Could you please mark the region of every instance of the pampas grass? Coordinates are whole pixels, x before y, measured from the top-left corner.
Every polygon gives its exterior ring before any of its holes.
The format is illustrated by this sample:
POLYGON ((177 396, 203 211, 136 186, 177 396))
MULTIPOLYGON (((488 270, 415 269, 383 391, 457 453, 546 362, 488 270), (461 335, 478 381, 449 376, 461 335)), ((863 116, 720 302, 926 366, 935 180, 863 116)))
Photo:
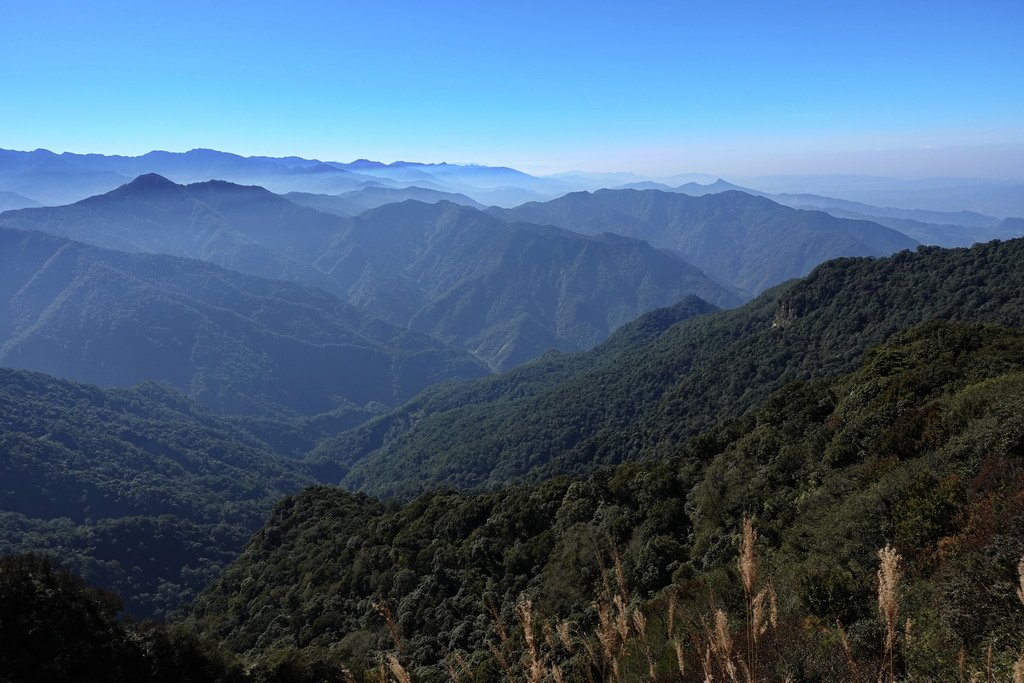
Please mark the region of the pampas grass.
POLYGON ((679 672, 681 676, 685 676, 686 672, 685 661, 685 655, 682 643, 678 640, 673 640, 672 643, 674 651, 679 672))
MULTIPOLYGON (((732 625, 726 608, 717 606, 714 594, 709 595, 711 609, 688 619, 681 615, 684 596, 679 585, 662 593, 660 612, 651 611, 656 602, 633 603, 628 600, 627 573, 618 552, 613 548, 596 556, 601 575, 592 605, 596 623, 590 633, 569 621, 547 621, 530 596, 520 596, 512 610, 520 627, 511 635, 501 621, 502 612, 490 601, 485 601, 496 635, 486 644, 508 683, 562 683, 566 681, 593 683, 702 680, 706 683, 754 683, 792 679, 794 669, 811 651, 800 651, 795 641, 786 651, 764 649, 768 642, 779 648, 789 641, 763 640, 770 630, 779 628, 779 601, 773 580, 765 576, 757 548, 758 534, 749 516, 743 522, 736 568, 746 609, 746 620, 741 628, 738 617, 732 625)), ((835 680, 863 681, 877 661, 877 680, 896 683, 898 670, 897 647, 905 651, 922 638, 917 632, 921 627, 907 614, 900 614, 905 562, 896 548, 888 545, 877 551, 877 610, 883 629, 881 657, 858 661, 850 635, 838 619, 833 630, 808 617, 802 622, 810 635, 815 629, 836 634, 831 646, 836 657, 835 680)), ((980 671, 969 666, 968 653, 962 650, 948 674, 962 681, 993 680, 997 668, 1003 679, 1024 683, 1024 655, 1006 660, 990 646, 978 654, 980 671)), ((473 672, 457 652, 443 661, 449 677, 454 683, 472 680, 473 672)), ((412 683, 396 655, 389 655, 385 661, 394 682, 412 683)), ((1015 596, 1024 604, 1024 559, 1017 568, 1021 580, 1015 596)), ((377 608, 388 622, 389 611, 383 604, 377 608)))
POLYGON ((747 651, 745 665, 745 671, 748 682, 755 681, 757 674, 757 657, 758 623, 763 615, 764 599, 763 592, 754 595, 759 566, 755 548, 757 537, 751 517, 744 515, 742 527, 742 541, 737 566, 745 596, 747 651))
POLYGON ((533 603, 529 598, 522 598, 517 605, 517 611, 520 618, 524 640, 526 647, 526 659, 527 681, 531 683, 540 683, 544 676, 545 668, 536 639, 533 622, 534 622, 533 603))
POLYGON ((896 550, 887 544, 884 548, 878 551, 880 566, 877 574, 878 580, 878 611, 882 618, 885 628, 885 634, 883 644, 883 679, 891 682, 895 681, 895 646, 897 638, 897 620, 899 607, 898 592, 898 585, 902 577, 902 558, 896 550))
POLYGON ((732 658, 733 643, 730 632, 727 615, 723 610, 718 609, 715 614, 715 622, 713 634, 714 651, 718 656, 720 664, 729 680, 734 683, 738 681, 737 670, 732 658))

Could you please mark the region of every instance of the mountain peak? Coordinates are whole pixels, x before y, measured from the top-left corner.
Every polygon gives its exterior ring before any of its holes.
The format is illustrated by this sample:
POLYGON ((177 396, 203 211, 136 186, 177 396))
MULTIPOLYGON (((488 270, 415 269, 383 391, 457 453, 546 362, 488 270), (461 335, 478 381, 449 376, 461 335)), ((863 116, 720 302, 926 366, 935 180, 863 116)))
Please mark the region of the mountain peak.
POLYGON ((349 168, 386 168, 388 165, 382 162, 361 158, 344 165, 349 168))
POLYGON ((124 188, 141 191, 147 191, 177 188, 177 184, 163 176, 156 173, 149 173, 140 175, 133 180, 123 186, 124 188))

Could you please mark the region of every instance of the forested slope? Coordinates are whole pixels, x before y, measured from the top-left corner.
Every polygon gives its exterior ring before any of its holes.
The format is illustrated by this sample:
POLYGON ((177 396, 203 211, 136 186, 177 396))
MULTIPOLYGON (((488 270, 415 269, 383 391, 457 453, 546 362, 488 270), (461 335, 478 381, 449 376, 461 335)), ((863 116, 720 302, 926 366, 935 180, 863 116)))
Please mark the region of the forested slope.
MULTIPOLYGON (((665 652, 664 602, 647 603, 672 586, 686 656, 697 662, 702 655, 700 618, 720 608, 742 621, 744 595, 734 570, 742 515, 752 515, 760 534, 761 573, 778 594, 779 624, 765 643, 764 668, 780 681, 787 672, 805 680, 846 678, 846 663, 833 625, 843 623, 855 657, 868 672, 877 664, 879 635, 875 590, 876 551, 890 541, 904 557, 901 617, 913 621, 913 642, 900 645, 899 669, 932 680, 955 680, 960 648, 972 668, 984 667, 986 645, 994 644, 997 670, 1007 671, 1023 644, 1024 611, 1013 593, 1024 540, 1024 334, 995 326, 928 323, 867 353, 859 369, 850 375, 789 385, 770 395, 761 408, 720 424, 655 462, 631 463, 600 470, 584 480, 561 478, 481 495, 447 493, 424 496, 402 506, 335 489, 315 488, 284 500, 239 559, 201 598, 193 612, 196 625, 232 649, 256 658, 297 651, 335 657, 357 670, 373 666, 378 652, 396 652, 385 619, 373 605, 388 604, 401 642, 397 653, 418 680, 444 680, 442 662, 458 653, 481 680, 499 680, 502 671, 486 643, 505 649, 499 630, 519 630, 523 594, 550 628, 568 619, 578 650, 542 644, 570 672, 601 664, 581 647, 597 625, 603 575, 628 605, 648 613, 649 646, 665 652)), ((646 672, 640 649, 622 653, 623 663, 646 672)), ((670 649, 657 664, 669 681, 677 666, 670 649)), ((520 661, 515 649, 504 651, 514 668, 520 661)))
POLYGON ((221 412, 263 415, 312 414, 376 403, 395 406, 441 380, 483 376, 488 370, 466 352, 446 346, 425 335, 393 326, 318 289, 244 275, 192 259, 111 251, 35 232, 0 229, 0 364, 108 386, 126 386, 148 380, 163 381, 221 412))
POLYGON ((87 579, 122 594, 131 613, 142 616, 165 615, 186 603, 233 558, 279 498, 315 482, 301 467, 273 453, 265 444, 177 392, 152 383, 129 389, 102 389, 34 373, 0 369, 0 544, 0 552, 46 551, 87 579))
POLYGON ((771 290, 741 308, 685 319, 633 345, 626 354, 613 344, 595 349, 582 366, 559 370, 578 361, 548 357, 522 370, 541 377, 551 369, 552 382, 520 384, 521 373, 428 392, 395 411, 320 445, 312 456, 321 466, 335 466, 344 483, 373 493, 407 495, 435 487, 496 488, 508 482, 531 480, 562 474, 583 475, 604 464, 664 455, 717 420, 760 404, 770 392, 788 382, 852 371, 866 349, 915 324, 934 319, 991 322, 1014 326, 1024 325, 1024 240, 1013 240, 960 249, 922 248, 880 259, 850 258, 828 261, 804 279, 771 290))

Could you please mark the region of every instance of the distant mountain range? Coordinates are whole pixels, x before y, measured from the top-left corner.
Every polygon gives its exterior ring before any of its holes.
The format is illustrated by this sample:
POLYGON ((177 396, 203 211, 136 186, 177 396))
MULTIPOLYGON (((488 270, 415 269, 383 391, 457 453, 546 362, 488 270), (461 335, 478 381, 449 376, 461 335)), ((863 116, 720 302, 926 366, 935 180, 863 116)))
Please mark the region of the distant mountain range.
MULTIPOLYGON (((51 233, 109 248, 192 257, 253 275, 317 286, 397 325, 421 330, 448 343, 466 348, 495 368, 506 369, 551 349, 580 350, 600 342, 617 327, 644 312, 695 294, 724 307, 742 301, 733 289, 717 284, 683 259, 637 240, 604 235, 585 236, 554 228, 506 222, 471 208, 445 201, 435 205, 410 200, 380 207, 348 219, 299 205, 261 188, 210 181, 183 186, 149 173, 113 191, 69 205, 8 212, 0 216, 1 226, 51 233)), ((335 199, 346 202, 390 199, 409 190, 365 191, 335 199)))
POLYGON ((812 194, 771 194, 718 179, 713 182, 702 184, 692 181, 676 187, 654 181, 636 182, 615 189, 656 190, 701 196, 735 190, 751 195, 765 197, 785 206, 805 210, 820 210, 838 218, 871 221, 900 232, 923 244, 948 247, 966 246, 995 239, 1008 239, 1023 236, 1024 232, 1019 227, 1019 219, 1011 218, 1000 219, 969 211, 948 212, 873 206, 868 204, 812 194))
MULTIPOLYGON (((186 152, 155 151, 135 157, 61 153, 41 149, 29 152, 0 150, 0 191, 10 191, 45 205, 66 204, 113 189, 140 175, 155 173, 184 184, 216 179, 248 185, 259 185, 277 193, 295 192, 336 195, 368 188, 419 188, 464 195, 481 204, 511 207, 530 201, 547 201, 571 192, 604 189, 653 189, 698 194, 738 188, 753 194, 808 194, 881 206, 941 212, 973 211, 999 218, 1024 216, 1024 190, 1020 182, 963 178, 934 178, 911 181, 857 176, 796 176, 736 177, 727 182, 705 173, 687 173, 661 178, 647 178, 631 173, 574 171, 538 177, 512 168, 465 164, 397 161, 389 164, 365 159, 341 162, 291 157, 244 156, 207 149, 196 149, 186 152)), ((958 221, 911 218, 931 223, 961 225, 958 221)))
POLYGON ((404 201, 409 199, 427 203, 436 203, 441 200, 479 209, 486 208, 482 204, 463 194, 411 186, 403 188, 369 187, 337 195, 326 195, 296 192, 286 193, 285 198, 297 204, 343 217, 351 217, 386 204, 404 201))
POLYGON ((69 203, 111 190, 140 175, 155 173, 179 183, 191 183, 217 179, 244 184, 259 185, 278 193, 297 192, 320 194, 339 194, 370 187, 401 188, 414 185, 426 189, 466 194, 485 204, 512 205, 532 199, 555 196, 573 189, 572 185, 554 178, 539 178, 510 168, 440 163, 397 162, 389 164, 362 159, 347 163, 303 159, 296 157, 248 157, 207 149, 197 149, 181 153, 155 151, 136 157, 65 153, 59 154, 42 149, 29 152, 0 150, 0 190, 17 192, 37 202, 50 205, 69 203))
POLYGON ((774 200, 786 205, 802 209, 820 209, 838 217, 871 220, 899 231, 925 244, 950 247, 970 245, 995 239, 1011 239, 1024 235, 1018 219, 1010 218, 999 219, 968 211, 949 212, 888 208, 808 194, 792 195, 769 195, 774 200))
POLYGON ((971 211, 998 217, 1024 216, 1024 183, 1019 179, 1000 179, 936 177, 907 180, 884 177, 833 174, 829 175, 799 175, 732 178, 739 184, 766 192, 795 194, 810 193, 880 206, 943 212, 971 211))
POLYGON ((264 189, 216 181, 180 186, 156 174, 146 174, 108 193, 88 198, 70 205, 9 212, 0 216, 0 225, 28 230, 36 230, 108 248, 131 252, 160 253, 199 259, 245 273, 275 279, 295 281, 330 289, 330 281, 309 263, 310 255, 322 250, 341 225, 337 218, 294 204, 264 189))
POLYGON ((649 241, 653 245, 675 251, 715 279, 753 295, 785 280, 804 275, 821 262, 839 256, 880 256, 915 247, 917 242, 898 232, 871 222, 840 219, 819 211, 798 211, 739 191, 709 192, 699 196, 650 190, 600 190, 593 193, 573 193, 545 203, 528 203, 512 209, 489 209, 491 214, 508 219, 554 225, 585 234, 614 232, 649 241))
MULTIPOLYGON (((807 274, 816 264, 838 256, 880 256, 917 246, 911 234, 925 242, 957 246, 1023 234, 1021 222, 964 212, 953 214, 880 208, 810 195, 772 197, 754 196, 723 180, 662 190, 604 190, 570 193, 553 200, 484 210, 469 196, 420 187, 367 187, 338 195, 292 193, 283 197, 260 187, 211 180, 182 186, 156 174, 146 174, 112 191, 70 205, 9 211, 0 215, 0 226, 45 232, 113 249, 198 258, 242 273, 316 286, 402 327, 410 327, 472 352, 495 369, 505 370, 553 348, 568 351, 588 348, 637 315, 692 294, 725 308, 785 280, 807 274), (777 199, 807 208, 822 206, 822 210, 795 210, 773 200, 777 199)), ((357 169, 393 168, 410 173, 435 167, 354 162, 357 169)), ((311 172, 321 164, 288 167, 311 172)))

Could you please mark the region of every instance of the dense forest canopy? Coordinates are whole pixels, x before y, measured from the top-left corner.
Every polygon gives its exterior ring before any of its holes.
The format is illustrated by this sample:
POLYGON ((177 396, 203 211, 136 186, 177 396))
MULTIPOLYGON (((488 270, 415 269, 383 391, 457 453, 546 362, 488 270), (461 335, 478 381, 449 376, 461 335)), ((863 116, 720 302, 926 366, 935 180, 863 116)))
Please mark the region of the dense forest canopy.
POLYGON ((673 590, 693 620, 716 603, 732 614, 742 614, 742 593, 735 571, 739 531, 744 514, 756 519, 764 570, 772 579, 786 633, 771 664, 780 680, 787 669, 809 679, 827 678, 843 658, 830 627, 840 620, 860 661, 877 658, 878 622, 873 589, 878 549, 891 542, 905 555, 904 615, 915 623, 915 644, 904 647, 900 666, 922 677, 950 677, 960 648, 980 662, 988 645, 997 647, 999 667, 1008 666, 1024 643, 1024 611, 1012 592, 1024 546, 1024 334, 999 326, 928 323, 871 350, 855 373, 830 379, 793 383, 770 395, 761 408, 722 423, 663 458, 602 469, 584 479, 560 478, 486 494, 432 493, 400 506, 332 488, 314 488, 283 500, 240 557, 200 599, 193 611, 194 624, 235 651, 256 658, 280 651, 328 654, 355 667, 374 668, 373 653, 394 648, 387 621, 374 605, 388 604, 402 642, 402 658, 418 680, 444 680, 444 658, 458 652, 486 681, 500 674, 487 644, 500 642, 487 606, 495 606, 506 629, 516 629, 515 606, 525 593, 552 624, 567 619, 587 634, 598 620, 592 602, 601 585, 600 554, 616 552, 632 600, 645 604, 673 590), (800 653, 794 641, 803 639, 810 650, 800 653))
POLYGON ((131 389, 101 389, 28 372, 0 370, 0 543, 6 552, 45 551, 80 575, 122 595, 130 612, 138 616, 166 616, 186 604, 235 557, 251 533, 261 525, 269 509, 284 495, 316 482, 300 466, 275 454, 266 444, 177 392, 151 382, 131 389))

